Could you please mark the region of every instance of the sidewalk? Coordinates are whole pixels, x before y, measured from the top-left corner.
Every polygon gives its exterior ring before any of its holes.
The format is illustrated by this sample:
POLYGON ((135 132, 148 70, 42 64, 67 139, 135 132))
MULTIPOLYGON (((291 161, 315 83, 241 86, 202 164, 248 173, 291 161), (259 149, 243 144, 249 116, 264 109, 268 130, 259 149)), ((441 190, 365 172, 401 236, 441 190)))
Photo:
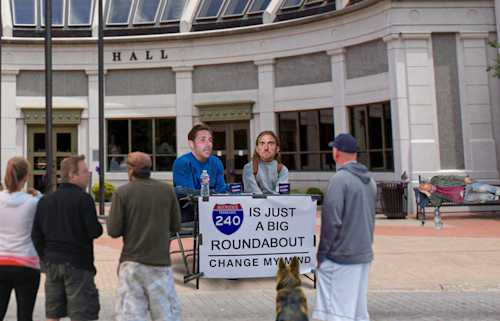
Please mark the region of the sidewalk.
MULTIPOLYGON (((445 229, 435 230, 431 219, 423 228, 413 217, 403 220, 388 220, 383 216, 376 217, 375 257, 370 274, 369 295, 369 304, 372 320, 379 321, 442 320, 500 320, 500 215, 493 213, 480 215, 454 214, 447 213, 444 217, 445 229)), ((179 255, 174 255, 173 260, 177 288, 183 307, 183 320, 274 320, 274 279, 209 280, 201 279, 199 291, 194 289, 194 282, 187 284, 182 283, 183 266, 179 255)), ((100 292, 102 307, 100 320, 113 320, 114 294, 117 282, 116 269, 122 242, 105 236, 96 241, 96 264, 98 272, 96 280, 100 292)), ((39 291, 35 320, 43 320, 44 291, 42 286, 39 291)), ((312 308, 315 292, 310 281, 304 278, 304 287, 312 308)), ((12 301, 7 320, 15 320, 15 308, 12 301)))

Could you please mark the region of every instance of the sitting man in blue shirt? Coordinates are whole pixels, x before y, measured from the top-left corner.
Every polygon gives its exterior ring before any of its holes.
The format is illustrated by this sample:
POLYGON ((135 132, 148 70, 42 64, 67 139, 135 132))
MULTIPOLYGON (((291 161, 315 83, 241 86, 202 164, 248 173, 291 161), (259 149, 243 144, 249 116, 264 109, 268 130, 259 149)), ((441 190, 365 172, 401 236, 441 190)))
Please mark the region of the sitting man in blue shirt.
POLYGON ((203 170, 207 170, 210 180, 209 186, 211 192, 222 193, 227 192, 227 186, 224 180, 224 168, 221 160, 217 157, 212 155, 213 142, 212 134, 210 128, 203 124, 197 124, 188 132, 188 142, 191 152, 187 153, 176 159, 173 165, 173 181, 177 195, 194 194, 199 193, 201 186, 200 181, 200 177, 203 170))

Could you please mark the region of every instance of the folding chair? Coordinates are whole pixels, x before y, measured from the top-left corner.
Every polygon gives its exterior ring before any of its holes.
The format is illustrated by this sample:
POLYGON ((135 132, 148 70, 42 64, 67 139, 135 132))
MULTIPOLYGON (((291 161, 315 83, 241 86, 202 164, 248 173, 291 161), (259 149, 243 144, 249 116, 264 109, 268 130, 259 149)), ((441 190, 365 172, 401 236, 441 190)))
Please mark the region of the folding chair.
POLYGON ((181 230, 170 236, 170 241, 177 240, 179 248, 179 250, 173 251, 172 250, 171 254, 175 254, 179 253, 181 254, 186 271, 186 274, 192 274, 189 268, 188 259, 189 256, 194 256, 194 248, 189 249, 185 249, 181 239, 186 238, 195 238, 195 226, 194 215, 191 213, 194 209, 193 204, 189 196, 178 198, 178 199, 181 210, 181 230))

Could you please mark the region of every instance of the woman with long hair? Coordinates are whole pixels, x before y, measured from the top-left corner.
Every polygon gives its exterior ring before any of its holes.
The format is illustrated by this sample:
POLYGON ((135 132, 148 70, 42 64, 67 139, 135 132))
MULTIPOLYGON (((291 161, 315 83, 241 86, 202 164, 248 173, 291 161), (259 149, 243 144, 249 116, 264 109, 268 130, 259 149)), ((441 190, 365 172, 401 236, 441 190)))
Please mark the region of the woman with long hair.
POLYGON ((39 259, 31 238, 31 232, 38 201, 41 195, 37 191, 29 193, 23 191, 30 172, 30 163, 22 157, 13 157, 8 161, 4 181, 4 190, 0 192, 0 249, 0 320, 3 320, 7 311, 12 290, 15 291, 17 306, 17 321, 33 321, 32 317, 40 280, 40 268, 39 259))

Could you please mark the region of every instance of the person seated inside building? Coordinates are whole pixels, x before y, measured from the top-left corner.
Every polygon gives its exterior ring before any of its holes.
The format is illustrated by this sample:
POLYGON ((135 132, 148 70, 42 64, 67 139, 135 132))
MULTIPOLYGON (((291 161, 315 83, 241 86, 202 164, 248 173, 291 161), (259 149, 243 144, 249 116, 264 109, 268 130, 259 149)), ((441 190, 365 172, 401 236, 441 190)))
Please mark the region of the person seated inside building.
POLYGON ((200 177, 203 170, 207 170, 209 177, 210 192, 221 193, 227 192, 227 186, 224 179, 224 168, 220 159, 212 154, 213 144, 213 140, 212 133, 209 127, 203 124, 197 124, 188 132, 188 143, 191 151, 181 156, 174 161, 173 168, 173 181, 177 194, 199 194, 201 186, 201 181, 200 177))
POLYGON ((420 182, 418 190, 427 196, 433 205, 439 206, 443 202, 463 203, 464 202, 479 202, 494 201, 500 199, 500 187, 494 186, 481 182, 477 182, 466 176, 460 176, 448 175, 444 176, 435 176, 428 182, 420 182))
POLYGON ((243 173, 243 179, 244 191, 248 193, 265 194, 277 194, 279 189, 279 183, 288 183, 288 168, 280 162, 280 141, 276 134, 272 131, 263 131, 257 136, 254 154, 252 160, 244 166, 243 173))

